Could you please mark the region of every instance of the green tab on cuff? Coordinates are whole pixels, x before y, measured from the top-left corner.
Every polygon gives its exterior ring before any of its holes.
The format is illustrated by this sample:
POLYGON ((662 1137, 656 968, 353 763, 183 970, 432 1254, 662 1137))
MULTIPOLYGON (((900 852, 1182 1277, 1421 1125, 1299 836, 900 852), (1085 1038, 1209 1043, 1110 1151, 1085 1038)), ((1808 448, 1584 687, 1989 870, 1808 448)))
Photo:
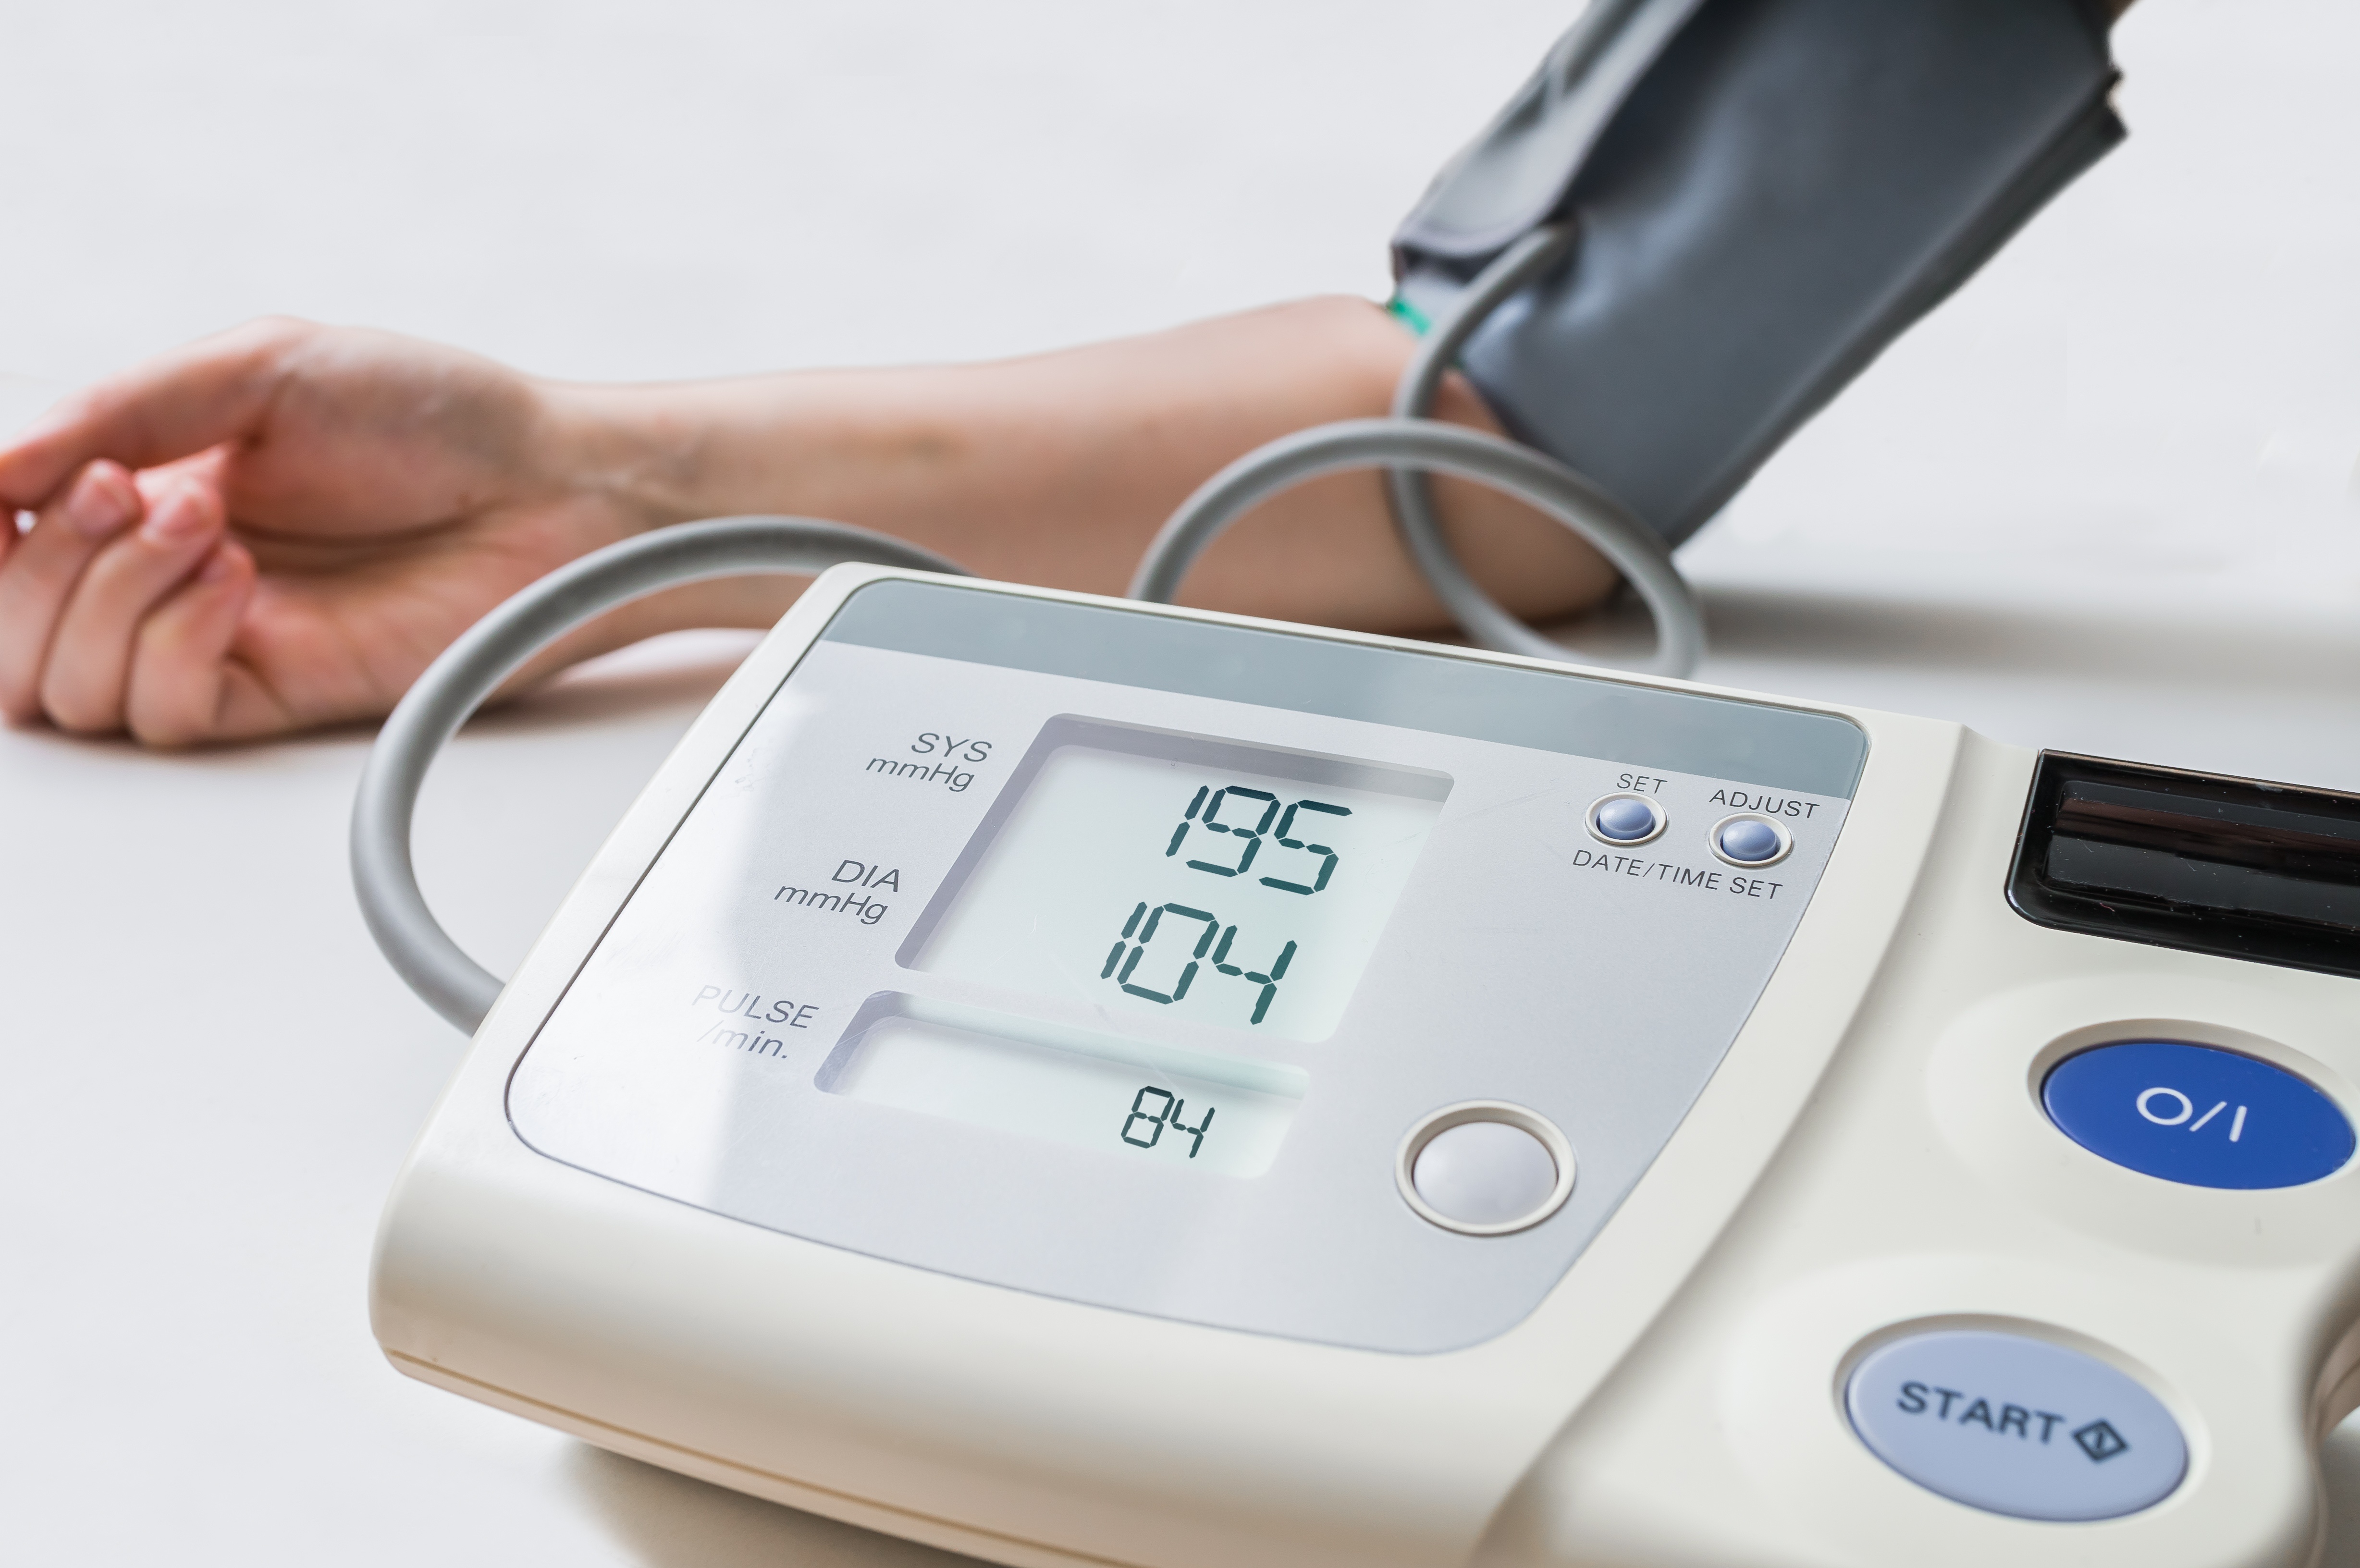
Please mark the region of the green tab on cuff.
POLYGON ((1397 293, 1387 303, 1385 308, 1388 312, 1403 321, 1420 336, 1424 336, 1430 331, 1432 323, 1426 314, 1397 293))

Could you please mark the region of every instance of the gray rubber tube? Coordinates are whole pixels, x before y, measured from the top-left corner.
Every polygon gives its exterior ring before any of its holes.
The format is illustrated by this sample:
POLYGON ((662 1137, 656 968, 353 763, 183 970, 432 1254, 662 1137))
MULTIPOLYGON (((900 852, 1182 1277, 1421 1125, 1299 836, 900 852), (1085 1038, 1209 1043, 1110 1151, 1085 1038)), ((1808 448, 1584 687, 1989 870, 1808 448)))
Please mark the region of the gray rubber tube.
POLYGON ((410 849, 416 800, 429 767, 447 740, 490 694, 556 637, 609 609, 661 589, 707 579, 758 573, 814 574, 841 561, 858 561, 965 575, 964 569, 903 540, 844 525, 797 517, 738 517, 668 528, 608 547, 561 568, 508 600, 461 637, 432 663, 392 712, 377 738, 359 785, 351 825, 350 855, 355 889, 367 927, 395 970, 439 1015, 471 1034, 489 1010, 504 985, 466 955, 436 921, 420 891, 410 849))
POLYGON ((1131 597, 1169 602, 1198 552, 1237 517, 1277 491, 1319 474, 1357 467, 1387 466, 1388 502, 1397 532, 1415 565, 1472 642, 1496 651, 1561 661, 1573 651, 1535 632, 1497 604, 1467 574, 1452 550, 1433 508, 1428 471, 1440 470, 1515 494, 1598 548, 1640 594, 1655 621, 1656 648, 1633 669, 1682 678, 1692 672, 1704 649, 1703 626, 1694 595, 1656 536, 1580 474, 1532 448, 1424 419, 1465 341, 1495 309, 1566 255, 1576 238, 1572 224, 1537 227, 1487 266, 1427 332, 1397 386, 1391 420, 1346 421, 1279 439, 1233 463, 1185 501, 1152 542, 1131 585, 1131 597), (1450 461, 1423 461, 1419 453, 1446 450, 1450 461), (1435 430, 1456 434, 1419 445, 1435 430))
MULTIPOLYGON (((1435 510, 1429 476, 1420 470, 1395 467, 1387 474, 1388 499, 1396 529, 1414 562, 1470 638, 1481 647, 1528 657, 1562 659, 1568 650, 1532 629, 1495 602, 1467 574, 1449 545, 1435 510)), ((1391 413, 1397 419, 1424 419, 1464 343, 1493 310, 1562 258, 1573 245, 1577 230, 1568 223, 1537 227, 1503 252, 1454 300, 1450 310, 1432 324, 1397 386, 1391 413)), ((1700 616, 1683 579, 1677 595, 1662 604, 1649 598, 1659 635, 1656 655, 1641 668, 1682 678, 1691 672, 1704 645, 1700 616), (1666 661, 1666 648, 1677 643, 1692 650, 1683 662, 1666 661)), ((1575 531, 1600 544, 1578 523, 1575 531)))
MULTIPOLYGON (((1200 551, 1239 516, 1275 493, 1328 473, 1379 466, 1413 467, 1481 482, 1523 499, 1588 539, 1635 589, 1655 617, 1658 644, 1644 670, 1681 675, 1693 668, 1701 651, 1701 627, 1690 593, 1660 539, 1575 472, 1534 450, 1474 430, 1433 420, 1382 419, 1337 422, 1281 438, 1231 463, 1192 495, 1159 531, 1128 592, 1135 599, 1168 604, 1200 551)), ((1568 650, 1546 641, 1544 657, 1563 662, 1568 650)))

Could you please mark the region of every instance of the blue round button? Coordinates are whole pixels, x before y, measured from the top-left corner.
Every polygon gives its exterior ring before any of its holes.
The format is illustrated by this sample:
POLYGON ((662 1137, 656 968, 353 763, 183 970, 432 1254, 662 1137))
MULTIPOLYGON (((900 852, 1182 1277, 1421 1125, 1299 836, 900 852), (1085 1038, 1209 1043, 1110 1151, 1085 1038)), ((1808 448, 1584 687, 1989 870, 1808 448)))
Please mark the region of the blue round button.
POLYGON ((2173 1041, 2138 1040, 2103 1045, 2069 1056, 2050 1072, 2041 1088, 2043 1105, 2057 1127, 2083 1148, 2114 1163, 2163 1180, 2211 1188, 2247 1190, 2287 1187, 2317 1181, 2341 1169, 2355 1153, 2355 1129, 2332 1100, 2302 1078, 2256 1058, 2217 1048, 2173 1041))
POLYGON ((1636 844, 1653 837, 1661 830, 1665 821, 1658 808, 1644 799, 1633 796, 1617 796, 1601 800, 1592 808, 1590 819, 1592 831, 1600 838, 1620 844, 1636 844))
POLYGON ((1788 840, 1776 825, 1761 818, 1741 817, 1724 822, 1715 829, 1713 844, 1723 860, 1748 866, 1771 864, 1785 855, 1788 840))
POLYGON ((2187 1469, 2186 1441, 2168 1410, 2136 1379, 2096 1357, 2027 1335, 1984 1330, 1923 1332, 1881 1347, 1863 1360, 1847 1382, 1843 1402, 1857 1435, 1879 1458, 1911 1480, 1955 1501, 2011 1517, 2053 1522, 2114 1519, 2150 1507, 2178 1488, 2187 1469))

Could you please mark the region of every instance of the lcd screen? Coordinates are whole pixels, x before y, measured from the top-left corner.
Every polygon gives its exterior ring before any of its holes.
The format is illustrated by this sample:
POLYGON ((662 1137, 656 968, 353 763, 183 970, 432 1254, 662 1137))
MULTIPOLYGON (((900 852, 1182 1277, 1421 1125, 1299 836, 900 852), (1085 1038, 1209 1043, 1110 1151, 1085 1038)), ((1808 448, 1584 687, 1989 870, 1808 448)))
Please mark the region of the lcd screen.
POLYGON ((1439 813, 1449 782, 1442 774, 1087 721, 1059 718, 1044 731, 901 953, 905 965, 1022 991, 1299 1040, 1323 1039, 1336 1029, 1439 813))
POLYGON ((1148 1048, 1136 1043, 892 993, 871 998, 817 1077, 818 1086, 829 1093, 1180 1169, 1239 1177, 1256 1177, 1269 1168, 1304 1096, 1308 1075, 1286 1065, 1148 1048))

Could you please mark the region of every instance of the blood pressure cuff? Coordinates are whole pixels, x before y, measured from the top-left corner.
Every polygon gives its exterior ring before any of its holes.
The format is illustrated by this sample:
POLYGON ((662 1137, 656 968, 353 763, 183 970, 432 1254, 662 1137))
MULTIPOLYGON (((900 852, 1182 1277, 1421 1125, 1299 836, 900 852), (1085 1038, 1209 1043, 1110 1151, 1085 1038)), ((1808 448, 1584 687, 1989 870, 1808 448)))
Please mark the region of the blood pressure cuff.
POLYGON ((2050 197, 2120 140, 2104 11, 2085 0, 1598 0, 1493 124, 1439 176, 1395 235, 1396 308, 1415 319, 1437 315, 1485 263, 1538 223, 1570 219, 1579 234, 1568 260, 1501 306, 1463 348, 1459 365, 1513 434, 1579 469, 1673 543, 1702 526, 1787 437, 1906 328, 1963 281, 2050 197))

